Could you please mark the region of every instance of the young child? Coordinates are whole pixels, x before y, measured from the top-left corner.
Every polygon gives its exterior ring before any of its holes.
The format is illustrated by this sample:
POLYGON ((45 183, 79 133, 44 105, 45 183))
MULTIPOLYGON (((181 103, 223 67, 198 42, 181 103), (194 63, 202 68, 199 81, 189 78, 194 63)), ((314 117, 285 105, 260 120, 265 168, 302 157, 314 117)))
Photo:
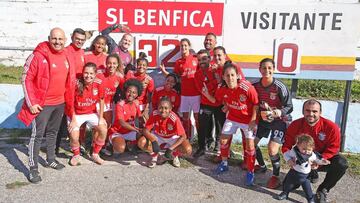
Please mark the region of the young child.
POLYGON ((106 51, 106 45, 107 41, 105 37, 100 35, 93 40, 91 45, 90 47, 90 51, 88 51, 84 53, 84 57, 85 63, 91 62, 96 64, 97 66, 97 73, 104 73, 106 69, 106 60, 107 56, 106 51))
POLYGON ((98 132, 98 136, 93 138, 93 148, 92 159, 98 164, 103 164, 104 160, 100 159, 99 152, 104 144, 107 131, 106 122, 103 117, 104 105, 104 92, 101 84, 97 83, 101 80, 95 80, 96 70, 96 65, 93 63, 88 63, 84 65, 83 74, 83 78, 80 79, 76 87, 75 94, 74 104, 72 106, 68 107, 72 113, 68 119, 68 130, 70 134, 70 144, 72 151, 74 155, 69 162, 70 165, 75 166, 80 164, 80 154, 79 131, 80 127, 83 123, 87 123, 93 127, 94 130, 98 132), (98 112, 95 105, 99 102, 101 104, 98 112))
POLYGON ((159 102, 161 98, 165 96, 169 98, 173 106, 172 109, 173 112, 177 113, 180 103, 179 88, 180 83, 178 77, 173 73, 171 73, 166 76, 166 78, 164 86, 163 86, 156 88, 152 97, 152 110, 156 110, 158 107, 159 102))
POLYGON ((277 198, 279 200, 283 200, 288 198, 289 193, 301 185, 305 193, 306 198, 309 203, 314 203, 314 195, 311 188, 310 180, 307 178, 313 164, 322 165, 327 165, 331 163, 327 160, 323 159, 318 159, 316 155, 313 151, 315 144, 313 139, 310 135, 302 134, 297 137, 297 142, 295 146, 290 150, 284 153, 284 159, 291 168, 285 178, 283 185, 283 192, 278 195, 277 198))
POLYGON ((143 132, 144 136, 139 139, 139 146, 141 149, 149 151, 152 158, 151 162, 149 163, 148 167, 152 168, 156 165, 160 148, 166 149, 165 156, 168 159, 172 160, 172 164, 176 167, 180 167, 180 162, 178 157, 181 155, 185 155, 187 156, 191 155, 192 148, 189 142, 186 138, 185 131, 178 116, 172 111, 172 103, 168 97, 162 97, 159 102, 158 109, 153 111, 153 112, 146 124, 143 132))
POLYGON ((251 84, 251 83, 242 78, 238 75, 238 71, 236 66, 230 62, 224 65, 223 70, 223 79, 225 83, 222 87, 218 88, 215 94, 215 98, 209 94, 207 87, 204 84, 203 91, 203 95, 207 97, 210 101, 214 103, 217 101, 224 103, 228 110, 225 123, 222 129, 222 134, 220 138, 220 155, 222 160, 215 172, 219 174, 229 170, 227 159, 228 159, 233 133, 234 135, 239 128, 246 139, 245 159, 248 171, 246 177, 246 185, 251 186, 254 184, 254 175, 255 153, 254 141, 255 137, 254 132, 256 128, 256 114, 258 106, 258 97, 255 89, 251 84))
POLYGON ((118 157, 120 153, 124 153, 127 141, 130 147, 131 144, 131 147, 137 144, 138 137, 141 132, 140 128, 135 125, 136 120, 138 120, 141 114, 139 105, 135 101, 138 97, 142 93, 143 89, 141 82, 135 79, 128 79, 124 84, 124 98, 117 103, 115 107, 115 117, 114 122, 112 127, 109 131, 109 139, 113 146, 113 152, 114 157, 118 157))
POLYGON ((141 82, 143 86, 143 90, 141 94, 140 93, 137 99, 139 102, 140 109, 142 114, 141 115, 140 126, 142 127, 148 118, 149 117, 150 105, 151 98, 155 87, 154 82, 154 80, 146 73, 148 66, 149 62, 148 62, 146 54, 140 51, 139 56, 139 57, 136 61, 136 71, 128 71, 126 75, 126 80, 133 78, 134 78, 141 82))

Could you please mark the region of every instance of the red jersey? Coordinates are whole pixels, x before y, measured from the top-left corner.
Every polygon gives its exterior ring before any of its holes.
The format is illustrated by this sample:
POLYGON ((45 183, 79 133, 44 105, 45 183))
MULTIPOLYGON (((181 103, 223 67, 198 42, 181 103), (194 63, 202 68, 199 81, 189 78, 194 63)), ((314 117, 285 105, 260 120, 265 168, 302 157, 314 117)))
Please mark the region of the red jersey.
POLYGON ((83 68, 85 64, 84 54, 84 50, 75 46, 72 42, 70 45, 65 48, 67 49, 69 54, 73 57, 75 68, 76 74, 76 78, 78 78, 78 79, 82 77, 83 68))
POLYGON ((48 87, 44 105, 57 105, 65 102, 65 96, 64 98, 65 90, 65 86, 68 74, 69 64, 67 57, 64 51, 60 52, 56 52, 50 51, 48 56, 50 60, 49 68, 50 70, 49 85, 48 87))
POLYGON ((200 93, 195 87, 195 81, 194 79, 198 64, 198 60, 197 60, 196 56, 190 54, 189 56, 180 58, 181 59, 176 60, 174 68, 174 73, 180 76, 181 82, 181 95, 184 96, 195 96, 200 95, 200 93))
POLYGON ((324 159, 329 159, 338 154, 340 147, 340 130, 338 126, 333 122, 327 119, 320 117, 319 121, 313 126, 311 126, 306 122, 305 118, 301 118, 294 121, 290 124, 286 132, 285 137, 285 141, 282 147, 282 152, 284 153, 292 148, 296 143, 296 139, 298 135, 303 134, 308 134, 314 139, 315 143, 315 147, 314 151, 319 152, 324 159))
POLYGON ((124 78, 119 75, 118 75, 115 73, 114 75, 110 75, 106 72, 103 74, 98 74, 97 77, 98 78, 101 80, 102 80, 102 84, 104 91, 104 99, 105 105, 112 104, 113 100, 113 96, 114 96, 116 92, 116 89, 119 85, 121 89, 122 89, 124 82, 124 78))
POLYGON ((130 103, 126 103, 123 99, 122 101, 118 102, 115 107, 115 116, 114 123, 112 127, 109 131, 109 134, 117 133, 124 134, 131 132, 131 130, 126 129, 120 125, 120 120, 122 120, 128 123, 133 126, 135 126, 135 118, 138 118, 141 114, 140 108, 139 105, 135 104, 135 102, 130 103))
POLYGON ((92 84, 86 85, 84 86, 82 95, 79 94, 78 89, 79 87, 79 83, 77 84, 75 92, 75 97, 74 108, 75 114, 79 115, 82 114, 88 114, 95 113, 97 112, 96 107, 96 103, 98 103, 104 96, 104 92, 101 84, 101 80, 95 80, 92 84))
POLYGON ((241 80, 237 87, 234 89, 230 89, 226 87, 221 87, 216 91, 215 96, 216 100, 225 103, 228 109, 227 119, 240 123, 248 124, 251 120, 253 112, 253 107, 258 104, 258 97, 255 88, 251 84, 251 83, 245 80, 241 80))
POLYGON ((185 131, 181 123, 180 119, 175 113, 171 111, 169 117, 165 118, 165 119, 160 116, 158 111, 156 110, 155 110, 146 123, 145 128, 150 131, 153 130, 155 134, 156 134, 164 138, 169 138, 175 135, 181 136, 185 136, 185 131))
MULTIPOLYGON (((195 86, 198 91, 201 92, 204 85, 205 84, 208 90, 209 94, 214 96, 216 91, 218 87, 218 82, 213 71, 212 72, 210 68, 208 68, 205 70, 199 68, 195 74, 195 86)), ((201 95, 201 104, 210 106, 214 106, 216 107, 221 105, 221 102, 217 101, 214 103, 213 103, 206 98, 202 93, 201 95)))
POLYGON ((169 98, 173 106, 172 111, 177 112, 178 109, 180 105, 180 97, 178 93, 173 89, 172 89, 169 91, 167 91, 164 86, 156 88, 152 97, 152 109, 155 110, 158 108, 158 105, 161 98, 165 96, 169 98))
POLYGON ((100 73, 104 73, 106 69, 106 62, 107 54, 105 53, 101 53, 97 55, 95 55, 92 51, 88 51, 84 53, 85 64, 89 62, 95 63, 97 67, 97 72, 100 73))
POLYGON ((138 100, 140 105, 149 103, 151 101, 148 101, 148 95, 149 93, 153 93, 155 87, 154 82, 154 81, 148 74, 142 75, 141 75, 132 71, 128 71, 125 78, 126 78, 126 80, 133 78, 139 80, 143 85, 143 91, 141 95, 137 98, 138 100))

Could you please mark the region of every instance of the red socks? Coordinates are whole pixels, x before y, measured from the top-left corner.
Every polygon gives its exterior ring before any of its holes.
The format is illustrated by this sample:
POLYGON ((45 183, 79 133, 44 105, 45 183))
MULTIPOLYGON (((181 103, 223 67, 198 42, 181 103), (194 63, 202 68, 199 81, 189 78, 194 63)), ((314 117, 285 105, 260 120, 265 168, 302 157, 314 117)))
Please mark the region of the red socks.
POLYGON ((78 146, 76 147, 71 147, 71 149, 73 153, 74 156, 79 156, 80 154, 80 147, 78 146))
POLYGON ((255 149, 251 150, 245 150, 245 157, 246 157, 245 159, 248 170, 248 171, 253 173, 254 172, 255 158, 256 158, 255 155, 255 149))
POLYGON ((102 147, 105 143, 104 141, 94 140, 93 143, 93 154, 98 154, 102 148, 102 147))

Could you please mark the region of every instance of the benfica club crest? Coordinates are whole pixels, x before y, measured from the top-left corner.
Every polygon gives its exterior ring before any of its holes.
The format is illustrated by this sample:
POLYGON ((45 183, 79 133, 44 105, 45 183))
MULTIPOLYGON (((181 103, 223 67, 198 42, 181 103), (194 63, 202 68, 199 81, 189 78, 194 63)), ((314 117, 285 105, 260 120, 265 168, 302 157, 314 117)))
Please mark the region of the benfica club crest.
POLYGON ((93 90, 93 94, 94 96, 98 95, 98 89, 94 88, 93 90))
POLYGON ((270 98, 271 100, 275 100, 277 95, 277 93, 274 93, 270 92, 270 98))
POLYGON ((324 141, 326 137, 326 134, 322 132, 320 132, 318 136, 319 140, 324 141))
POLYGON ((168 124, 167 127, 168 130, 171 131, 174 129, 173 125, 172 124, 168 124))
POLYGON ((239 100, 242 102, 246 101, 246 99, 247 99, 245 95, 241 94, 240 93, 239 100))

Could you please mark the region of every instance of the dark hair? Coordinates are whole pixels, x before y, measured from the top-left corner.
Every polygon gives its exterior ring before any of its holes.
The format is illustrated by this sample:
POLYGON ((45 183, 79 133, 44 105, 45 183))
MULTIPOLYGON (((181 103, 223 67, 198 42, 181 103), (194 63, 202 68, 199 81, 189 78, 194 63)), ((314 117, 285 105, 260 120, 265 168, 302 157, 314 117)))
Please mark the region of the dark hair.
MULTIPOLYGON (((135 86, 133 87, 137 88, 138 94, 139 97, 142 94, 143 90, 143 85, 139 80, 132 78, 133 79, 128 79, 124 84, 123 88, 124 92, 124 94, 130 86, 135 86)), ((123 99, 125 98, 125 94, 123 95, 123 99)))
POLYGON ((117 60, 118 64, 117 70, 118 72, 122 62, 118 54, 114 53, 113 53, 109 55, 108 55, 106 59, 106 63, 109 59, 110 58, 115 58, 117 60))
POLYGON ((129 63, 130 64, 127 64, 125 68, 124 73, 126 75, 128 71, 135 71, 135 66, 133 64, 129 63))
POLYGON ((225 48, 222 46, 218 46, 214 48, 214 52, 217 50, 222 50, 225 55, 227 54, 225 48))
POLYGON ((179 95, 181 88, 181 82, 178 76, 179 75, 177 75, 174 73, 170 73, 166 76, 166 80, 168 77, 173 77, 175 80, 175 84, 173 88, 179 95))
POLYGON ((216 40, 217 36, 212 32, 209 32, 205 35, 205 39, 207 36, 213 36, 216 40))
POLYGON ((185 42, 187 42, 190 47, 191 47, 191 43, 189 39, 187 38, 182 38, 180 41, 180 43, 185 42))
MULTIPOLYGON (((96 36, 96 37, 92 42, 89 50, 92 51, 95 49, 95 45, 94 45, 98 40, 102 39, 106 42, 104 43, 107 44, 107 38, 106 37, 102 35, 100 35, 96 36)), ((106 51, 105 49, 104 52, 106 51)))
POLYGON ((169 97, 168 96, 164 96, 160 98, 158 105, 158 107, 160 103, 163 102, 168 102, 171 108, 173 107, 172 103, 169 97))
POLYGON ((305 105, 311 105, 318 104, 320 108, 320 112, 322 112, 322 106, 320 102, 317 100, 312 98, 307 100, 303 103, 302 111, 304 114, 304 112, 305 105))
POLYGON ((80 28, 76 28, 76 30, 75 28, 72 34, 73 37, 76 33, 83 35, 87 35, 86 34, 84 30, 80 28))
POLYGON ((136 61, 137 66, 140 62, 141 61, 145 61, 145 62, 148 67, 148 63, 149 63, 147 59, 147 55, 143 52, 140 52, 139 55, 138 59, 136 61))
MULTIPOLYGON (((227 60, 229 61, 226 61, 223 68, 222 75, 224 75, 226 70, 231 68, 235 70, 237 77, 238 77, 238 70, 235 64, 233 64, 231 60, 227 60)), ((226 82, 222 79, 222 85, 227 87, 227 86, 226 82)), ((237 79, 239 83, 240 78, 238 78, 237 79)))
POLYGON ((269 58, 265 58, 261 60, 259 64, 259 68, 261 68, 262 64, 268 62, 272 63, 275 68, 275 63, 273 59, 269 58))
MULTIPOLYGON (((82 96, 83 94, 84 89, 85 85, 84 79, 83 76, 78 80, 77 91, 78 95, 82 96)), ((96 71, 97 67, 95 63, 89 62, 84 65, 82 73, 83 71, 84 73, 85 68, 89 67, 93 68, 95 73, 96 73, 96 71)))
POLYGON ((202 49, 198 51, 197 54, 197 55, 204 54, 206 54, 209 58, 210 56, 210 52, 209 51, 205 49, 202 49))

